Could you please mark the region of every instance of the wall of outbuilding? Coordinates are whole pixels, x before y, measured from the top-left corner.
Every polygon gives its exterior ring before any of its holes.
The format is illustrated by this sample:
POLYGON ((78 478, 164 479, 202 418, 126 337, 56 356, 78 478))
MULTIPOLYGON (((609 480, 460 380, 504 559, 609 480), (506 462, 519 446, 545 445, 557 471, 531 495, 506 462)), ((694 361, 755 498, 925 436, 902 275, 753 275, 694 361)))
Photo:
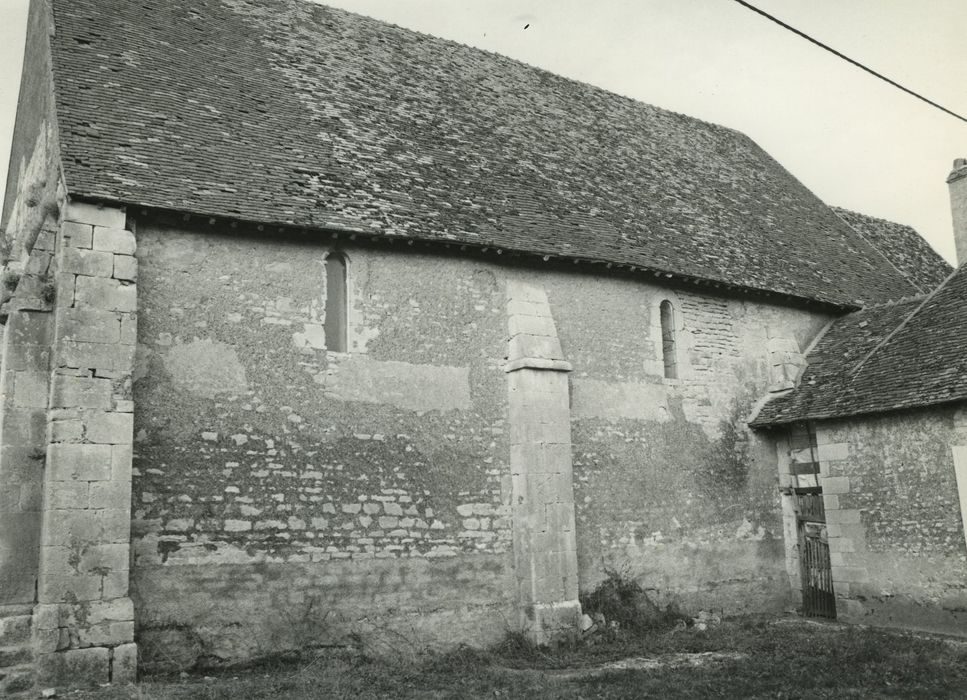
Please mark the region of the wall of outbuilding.
POLYGON ((818 423, 816 432, 828 526, 831 563, 839 617, 851 621, 963 634, 967 620, 967 554, 952 447, 967 444, 967 419, 962 409, 952 405, 818 423))
POLYGON ((637 578, 660 600, 693 609, 771 610, 788 604, 774 450, 745 431, 742 419, 762 392, 780 384, 807 344, 829 319, 820 314, 754 302, 672 291, 639 280, 501 265, 475 258, 339 245, 349 260, 349 354, 330 353, 324 348, 324 259, 334 242, 241 235, 229 230, 178 228, 142 219, 137 227, 140 274, 135 429, 132 588, 141 654, 147 665, 174 666, 232 660, 307 644, 338 644, 363 637, 386 651, 461 641, 488 643, 516 626, 508 413, 506 285, 509 279, 524 279, 545 289, 570 373, 572 449, 581 589, 590 591, 611 568, 637 578), (656 331, 658 302, 672 297, 680 313, 681 379, 664 380, 656 331))

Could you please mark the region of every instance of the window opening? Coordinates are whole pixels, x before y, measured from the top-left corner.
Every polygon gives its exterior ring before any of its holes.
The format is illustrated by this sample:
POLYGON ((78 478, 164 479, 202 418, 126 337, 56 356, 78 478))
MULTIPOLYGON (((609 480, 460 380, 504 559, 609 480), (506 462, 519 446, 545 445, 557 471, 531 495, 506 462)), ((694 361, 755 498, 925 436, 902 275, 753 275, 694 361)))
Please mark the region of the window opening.
POLYGON ((345 256, 340 253, 332 253, 327 256, 325 265, 326 271, 326 291, 325 336, 327 350, 337 352, 347 352, 347 268, 345 256))
POLYGON ((665 378, 678 379, 677 356, 675 329, 675 312, 672 303, 666 299, 659 305, 662 342, 662 354, 665 378))

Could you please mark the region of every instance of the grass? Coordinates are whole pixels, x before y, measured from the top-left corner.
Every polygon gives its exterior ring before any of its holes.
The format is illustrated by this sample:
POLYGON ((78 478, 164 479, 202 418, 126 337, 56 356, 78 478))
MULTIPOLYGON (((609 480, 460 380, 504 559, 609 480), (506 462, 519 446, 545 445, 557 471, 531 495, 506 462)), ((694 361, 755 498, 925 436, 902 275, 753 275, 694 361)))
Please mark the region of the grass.
POLYGON ((346 653, 300 660, 279 660, 257 666, 183 678, 158 676, 145 678, 138 685, 71 694, 76 700, 224 700, 374 698, 525 698, 529 700, 593 698, 960 698, 967 697, 967 643, 902 632, 810 623, 795 619, 738 618, 701 632, 693 628, 642 632, 612 631, 550 649, 536 647, 521 637, 510 634, 504 642, 486 651, 463 648, 410 663, 382 661, 346 653), (642 657, 667 661, 662 667, 614 669, 605 665, 618 659, 642 657), (698 666, 675 664, 675 655, 717 652, 726 655, 698 666))

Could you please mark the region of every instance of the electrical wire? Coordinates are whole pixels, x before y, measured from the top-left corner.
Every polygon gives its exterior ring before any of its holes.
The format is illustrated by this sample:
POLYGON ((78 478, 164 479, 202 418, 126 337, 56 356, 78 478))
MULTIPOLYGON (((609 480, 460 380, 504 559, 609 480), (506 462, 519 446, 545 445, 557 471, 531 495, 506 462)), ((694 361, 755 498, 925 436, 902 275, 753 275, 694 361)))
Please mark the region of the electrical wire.
POLYGON ((744 7, 764 17, 838 57, 910 95, 962 121, 967 122, 967 118, 945 107, 902 85, 874 70, 847 56, 786 23, 772 15, 752 5, 744 0, 732 0, 744 7))

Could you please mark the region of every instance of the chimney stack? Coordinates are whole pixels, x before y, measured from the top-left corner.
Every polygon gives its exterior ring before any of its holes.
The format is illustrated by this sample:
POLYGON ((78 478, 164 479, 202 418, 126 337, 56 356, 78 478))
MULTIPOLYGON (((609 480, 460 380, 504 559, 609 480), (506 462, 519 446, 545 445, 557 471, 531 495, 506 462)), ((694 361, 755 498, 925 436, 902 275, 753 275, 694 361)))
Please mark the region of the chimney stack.
POLYGON ((957 158, 953 164, 953 169, 947 179, 950 194, 954 236, 955 240, 958 267, 967 261, 967 158, 957 158))

